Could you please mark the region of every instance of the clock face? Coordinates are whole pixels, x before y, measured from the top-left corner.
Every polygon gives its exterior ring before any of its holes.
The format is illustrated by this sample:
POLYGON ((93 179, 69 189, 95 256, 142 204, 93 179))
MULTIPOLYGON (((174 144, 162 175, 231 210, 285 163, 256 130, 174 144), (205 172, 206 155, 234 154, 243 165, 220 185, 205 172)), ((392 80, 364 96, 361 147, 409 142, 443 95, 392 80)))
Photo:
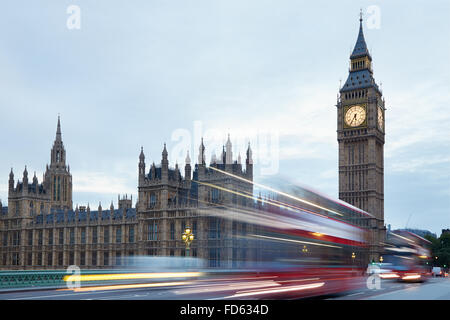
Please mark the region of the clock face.
POLYGON ((383 123, 384 125, 383 116, 383 112, 381 108, 378 108, 378 125, 381 131, 382 129, 383 131, 383 123))
POLYGON ((345 122, 348 126, 353 127, 357 127, 361 125, 365 121, 366 117, 366 111, 364 107, 362 106, 357 105, 350 107, 347 111, 345 115, 345 122))

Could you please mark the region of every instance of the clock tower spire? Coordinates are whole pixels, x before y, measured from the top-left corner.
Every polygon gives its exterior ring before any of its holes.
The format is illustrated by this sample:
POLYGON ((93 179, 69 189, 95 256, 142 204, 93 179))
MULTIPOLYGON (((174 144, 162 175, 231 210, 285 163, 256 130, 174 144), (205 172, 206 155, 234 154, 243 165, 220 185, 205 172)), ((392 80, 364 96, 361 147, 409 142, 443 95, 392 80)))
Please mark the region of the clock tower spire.
POLYGON ((372 57, 367 47, 363 30, 362 11, 360 17, 360 27, 356 43, 350 57, 350 65, 348 78, 340 90, 337 106, 337 135, 339 147, 339 198, 369 213, 375 217, 368 223, 361 221, 362 226, 368 227, 372 230, 371 235, 370 258, 377 261, 383 239, 384 221, 384 154, 385 132, 384 120, 385 108, 382 93, 373 76, 372 63, 372 57))

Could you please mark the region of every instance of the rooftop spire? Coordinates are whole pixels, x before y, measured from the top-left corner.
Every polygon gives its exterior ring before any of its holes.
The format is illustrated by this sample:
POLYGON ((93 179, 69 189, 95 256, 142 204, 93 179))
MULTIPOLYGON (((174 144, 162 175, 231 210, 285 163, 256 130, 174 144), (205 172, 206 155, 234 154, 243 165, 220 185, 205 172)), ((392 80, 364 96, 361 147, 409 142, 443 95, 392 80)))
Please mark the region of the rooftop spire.
POLYGON ((226 164, 232 164, 232 144, 230 138, 230 134, 228 134, 228 139, 226 143, 226 164))
POLYGON ((142 163, 145 159, 145 156, 143 152, 143 146, 141 146, 141 150, 139 158, 142 163))
POLYGON ((186 165, 190 165, 191 160, 189 155, 189 151, 188 149, 186 157, 185 162, 186 165))
POLYGON ((61 129, 60 120, 60 116, 58 113, 58 120, 57 124, 56 139, 57 141, 61 141, 62 140, 61 135, 61 129))
POLYGON ((205 148, 203 142, 203 136, 201 139, 201 143, 199 147, 199 151, 198 162, 199 165, 204 165, 205 163, 205 148))
POLYGON ((164 143, 164 146, 162 154, 162 162, 163 164, 167 164, 168 162, 168 153, 166 147, 166 143, 164 143))
POLYGON ((365 41, 363 30, 363 17, 362 19, 363 13, 361 8, 360 15, 360 20, 359 18, 360 23, 360 27, 358 37, 353 51, 350 58, 352 59, 360 57, 367 55, 370 55, 365 41))

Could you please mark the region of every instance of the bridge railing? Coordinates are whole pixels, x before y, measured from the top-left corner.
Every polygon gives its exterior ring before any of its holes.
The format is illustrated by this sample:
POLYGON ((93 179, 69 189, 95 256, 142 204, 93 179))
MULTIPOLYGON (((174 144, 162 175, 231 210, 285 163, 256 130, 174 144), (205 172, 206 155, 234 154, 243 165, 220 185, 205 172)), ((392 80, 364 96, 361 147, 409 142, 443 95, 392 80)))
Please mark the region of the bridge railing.
MULTIPOLYGON (((65 270, 30 270, 18 271, 14 270, 8 271, 0 271, 0 289, 23 288, 48 287, 66 287, 66 283, 63 278, 72 274, 65 270)), ((110 270, 81 270, 81 274, 87 273, 92 274, 101 274, 115 272, 110 270)))

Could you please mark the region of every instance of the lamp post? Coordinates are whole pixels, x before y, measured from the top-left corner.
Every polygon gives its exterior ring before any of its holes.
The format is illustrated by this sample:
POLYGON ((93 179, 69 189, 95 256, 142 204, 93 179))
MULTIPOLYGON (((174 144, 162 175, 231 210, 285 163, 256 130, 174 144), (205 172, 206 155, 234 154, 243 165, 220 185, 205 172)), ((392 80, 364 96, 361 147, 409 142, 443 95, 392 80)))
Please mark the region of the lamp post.
POLYGON ((185 242, 186 246, 186 256, 189 257, 189 252, 190 244, 194 239, 194 235, 190 227, 186 227, 183 234, 182 235, 182 240, 185 242))
POLYGON ((384 260, 382 256, 381 255, 379 261, 380 259, 380 263, 383 263, 383 259, 384 260))
POLYGON ((355 252, 352 252, 352 257, 351 255, 352 259, 352 274, 354 271, 354 263, 356 256, 355 252))

